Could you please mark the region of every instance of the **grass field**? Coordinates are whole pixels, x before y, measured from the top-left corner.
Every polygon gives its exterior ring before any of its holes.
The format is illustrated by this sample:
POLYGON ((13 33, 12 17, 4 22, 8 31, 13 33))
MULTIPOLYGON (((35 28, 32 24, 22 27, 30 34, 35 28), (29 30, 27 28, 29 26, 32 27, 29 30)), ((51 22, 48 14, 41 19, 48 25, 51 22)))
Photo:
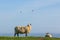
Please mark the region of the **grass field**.
POLYGON ((48 38, 42 37, 44 38, 40 37, 0 37, 0 40, 60 40, 60 38, 48 38))

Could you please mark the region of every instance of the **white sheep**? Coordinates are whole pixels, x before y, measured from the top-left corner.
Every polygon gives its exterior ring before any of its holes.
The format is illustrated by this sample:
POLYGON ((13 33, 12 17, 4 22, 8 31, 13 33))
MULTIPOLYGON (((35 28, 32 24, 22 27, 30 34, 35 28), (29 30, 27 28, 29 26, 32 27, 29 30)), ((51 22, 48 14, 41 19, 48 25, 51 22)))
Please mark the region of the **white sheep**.
POLYGON ((26 25, 28 26, 16 26, 14 30, 15 30, 14 36, 16 36, 16 33, 18 37, 19 35, 20 34, 25 34, 26 37, 28 33, 30 33, 31 28, 31 24, 26 25))
POLYGON ((50 37, 51 39, 52 35, 50 33, 46 33, 45 37, 50 37))

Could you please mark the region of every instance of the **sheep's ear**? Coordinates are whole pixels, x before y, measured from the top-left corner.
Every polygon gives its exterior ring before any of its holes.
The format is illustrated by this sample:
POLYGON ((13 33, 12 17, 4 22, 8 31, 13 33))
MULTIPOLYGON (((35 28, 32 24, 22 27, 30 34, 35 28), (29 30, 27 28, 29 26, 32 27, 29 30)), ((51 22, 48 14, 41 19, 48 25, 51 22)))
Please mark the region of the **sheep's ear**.
POLYGON ((30 23, 30 25, 31 25, 31 24, 30 23))
POLYGON ((28 24, 27 26, 29 26, 28 24))

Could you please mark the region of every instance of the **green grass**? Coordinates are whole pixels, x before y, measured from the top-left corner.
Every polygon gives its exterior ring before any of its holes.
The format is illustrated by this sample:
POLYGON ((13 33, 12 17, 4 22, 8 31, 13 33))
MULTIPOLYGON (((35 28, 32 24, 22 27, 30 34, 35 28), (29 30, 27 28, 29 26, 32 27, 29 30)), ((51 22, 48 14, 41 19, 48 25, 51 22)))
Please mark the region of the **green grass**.
POLYGON ((44 38, 40 37, 0 37, 0 40, 60 40, 60 38, 48 38, 42 37, 44 38))

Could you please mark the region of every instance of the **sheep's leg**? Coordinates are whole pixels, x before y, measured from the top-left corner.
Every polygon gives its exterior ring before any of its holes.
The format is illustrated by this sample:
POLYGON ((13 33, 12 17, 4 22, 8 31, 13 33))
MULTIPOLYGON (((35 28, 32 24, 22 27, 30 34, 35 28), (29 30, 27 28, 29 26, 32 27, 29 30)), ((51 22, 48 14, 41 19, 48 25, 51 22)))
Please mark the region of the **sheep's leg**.
POLYGON ((27 36, 27 33, 24 35, 27 36))
POLYGON ((16 33, 13 35, 16 36, 16 33))
POLYGON ((18 38, 19 37, 19 33, 17 33, 18 38))

